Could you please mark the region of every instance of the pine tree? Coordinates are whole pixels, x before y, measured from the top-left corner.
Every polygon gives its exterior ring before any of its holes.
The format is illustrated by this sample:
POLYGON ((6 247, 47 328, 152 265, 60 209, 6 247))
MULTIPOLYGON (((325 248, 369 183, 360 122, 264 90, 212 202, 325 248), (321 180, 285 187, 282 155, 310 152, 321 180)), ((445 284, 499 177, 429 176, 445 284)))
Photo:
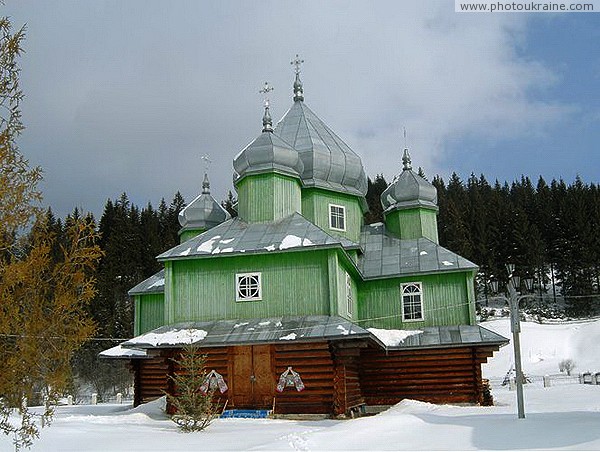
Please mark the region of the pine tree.
POLYGON ((235 218, 238 214, 236 209, 233 207, 237 204, 237 199, 234 197, 232 192, 228 191, 227 199, 226 200, 221 202, 222 207, 230 214, 231 218, 235 218))
POLYGON ((366 199, 369 210, 364 217, 365 224, 370 224, 384 221, 383 208, 381 202, 381 195, 388 186, 383 174, 377 174, 373 182, 369 177, 368 180, 368 188, 366 196, 366 199))
POLYGON ((218 415, 217 406, 213 401, 213 391, 208 387, 203 391, 207 374, 205 368, 206 357, 200 353, 199 347, 194 344, 186 344, 183 348, 178 359, 172 358, 178 370, 175 374, 168 376, 173 383, 174 389, 174 394, 167 394, 167 400, 176 413, 171 417, 183 432, 191 432, 204 430, 218 415))

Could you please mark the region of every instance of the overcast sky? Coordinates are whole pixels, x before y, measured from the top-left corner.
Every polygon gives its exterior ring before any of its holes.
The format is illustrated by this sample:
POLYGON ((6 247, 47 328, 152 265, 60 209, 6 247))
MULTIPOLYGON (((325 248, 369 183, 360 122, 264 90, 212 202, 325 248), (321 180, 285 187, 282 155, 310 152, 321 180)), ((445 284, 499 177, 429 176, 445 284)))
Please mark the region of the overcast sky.
POLYGON ((126 192, 136 205, 157 204, 163 196, 169 202, 178 189, 189 203, 201 190, 205 153, 212 157, 209 172, 214 197, 221 201, 232 187, 232 158, 261 132, 262 97, 258 92, 266 80, 276 88, 270 97, 272 117, 279 120, 292 104, 293 71, 289 61, 298 53, 304 60, 302 75, 306 104, 362 157, 368 176, 383 173, 388 180, 401 171, 404 126, 414 166, 422 166, 429 177, 440 173, 446 180, 454 170, 465 180, 472 172, 503 181, 528 175, 536 182, 540 174, 548 180, 561 177, 571 183, 578 174, 587 182, 599 182, 600 102, 600 13, 527 14, 455 14, 453 0, 409 1, 197 1, 157 0, 73 1, 7 0, 3 10, 17 26, 27 23, 26 54, 22 57, 23 118, 27 127, 19 145, 31 164, 43 166, 45 203, 62 217, 76 206, 100 216, 106 200, 126 192))

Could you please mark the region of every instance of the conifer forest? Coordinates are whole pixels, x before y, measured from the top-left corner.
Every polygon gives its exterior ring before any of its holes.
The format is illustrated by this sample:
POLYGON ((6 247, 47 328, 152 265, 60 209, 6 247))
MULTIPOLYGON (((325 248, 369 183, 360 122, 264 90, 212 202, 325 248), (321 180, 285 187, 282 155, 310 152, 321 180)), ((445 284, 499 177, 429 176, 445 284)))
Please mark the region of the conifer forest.
MULTIPOLYGON (((484 175, 471 175, 465 182, 455 173, 446 181, 438 175, 431 179, 438 192, 440 244, 479 265, 480 269, 477 279, 478 307, 486 306, 491 296, 487 283, 494 279, 506 284, 505 262, 514 262, 520 275, 534 277, 536 298, 526 306, 530 313, 538 313, 541 317, 558 316, 581 317, 597 315, 600 311, 600 188, 595 184, 588 184, 579 179, 569 183, 561 179, 547 183, 541 176, 535 184, 526 175, 513 182, 488 182, 484 175)), ((133 335, 133 303, 126 293, 129 289, 160 270, 161 266, 155 259, 157 255, 178 243, 178 214, 186 204, 181 194, 177 193, 169 204, 163 198, 156 209, 150 202, 144 208, 132 204, 124 192, 119 198, 107 201, 100 220, 76 210, 65 219, 56 219, 51 210, 46 211, 47 227, 58 237, 65 237, 67 225, 83 216, 87 222, 95 224, 98 232, 98 244, 104 253, 96 270, 97 294, 88 307, 90 316, 97 325, 96 337, 77 352, 74 362, 76 373, 82 380, 89 382, 99 394, 113 393, 120 384, 123 391, 129 383, 129 374, 120 364, 96 359, 99 352, 133 335)), ((376 175, 369 183, 367 198, 369 210, 365 215, 366 224, 383 220, 380 196, 388 184, 383 175, 376 175)), ((221 204, 234 215, 235 197, 230 193, 221 204)))

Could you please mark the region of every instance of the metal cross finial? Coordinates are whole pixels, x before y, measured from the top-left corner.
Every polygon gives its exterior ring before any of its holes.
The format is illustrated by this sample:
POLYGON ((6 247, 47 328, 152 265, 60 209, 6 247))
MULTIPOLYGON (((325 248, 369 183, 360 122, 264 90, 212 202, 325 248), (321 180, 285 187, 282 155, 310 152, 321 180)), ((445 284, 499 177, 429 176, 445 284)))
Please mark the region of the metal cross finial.
POLYGON ((298 54, 296 54, 295 59, 290 62, 291 66, 292 65, 296 67, 294 69, 296 74, 299 74, 300 72, 300 67, 303 62, 304 64, 304 60, 300 58, 298 54))
POLYGON ((263 88, 259 90, 259 94, 260 93, 265 95, 264 101, 264 104, 265 108, 269 108, 269 102, 268 93, 274 90, 274 86, 269 85, 269 82, 265 82, 263 88))
POLYGON ((208 172, 209 166, 212 162, 210 159, 209 153, 208 155, 207 153, 202 156, 201 155, 201 160, 204 161, 205 165, 205 172, 208 172))
POLYGON ((403 127, 403 132, 405 148, 407 148, 407 140, 406 127, 403 127))
POLYGON ((265 110, 263 118, 263 127, 262 132, 272 132, 273 128, 272 127, 272 120, 269 111, 269 104, 268 93, 275 89, 271 86, 266 81, 263 88, 258 92, 265 95, 264 104, 265 110))

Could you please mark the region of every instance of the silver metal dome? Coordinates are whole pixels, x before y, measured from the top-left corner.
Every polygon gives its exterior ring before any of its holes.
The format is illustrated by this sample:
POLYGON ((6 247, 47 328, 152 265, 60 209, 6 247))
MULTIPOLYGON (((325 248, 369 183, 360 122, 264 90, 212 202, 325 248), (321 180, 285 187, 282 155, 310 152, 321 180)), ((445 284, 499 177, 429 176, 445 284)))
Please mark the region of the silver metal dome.
POLYGON ((307 107, 301 99, 297 99, 290 109, 275 127, 274 133, 290 144, 299 154, 303 164, 301 176, 304 187, 316 187, 365 197, 367 190, 367 179, 360 157, 307 107))
POLYGON ((381 202, 384 210, 389 210, 401 208, 422 207, 427 207, 437 209, 437 189, 430 183, 416 173, 412 171, 410 156, 405 148, 403 158, 403 171, 400 175, 381 195, 381 202))
POLYGON ((209 229, 231 218, 229 214, 210 194, 210 185, 207 174, 205 174, 203 184, 203 192, 179 213, 178 218, 180 225, 185 229, 209 229))
POLYGON ((299 178, 303 172, 304 166, 297 152, 287 143, 275 134, 269 131, 263 131, 259 136, 236 156, 233 163, 236 174, 233 179, 237 181, 247 175, 267 172, 270 171, 284 174, 299 178))

